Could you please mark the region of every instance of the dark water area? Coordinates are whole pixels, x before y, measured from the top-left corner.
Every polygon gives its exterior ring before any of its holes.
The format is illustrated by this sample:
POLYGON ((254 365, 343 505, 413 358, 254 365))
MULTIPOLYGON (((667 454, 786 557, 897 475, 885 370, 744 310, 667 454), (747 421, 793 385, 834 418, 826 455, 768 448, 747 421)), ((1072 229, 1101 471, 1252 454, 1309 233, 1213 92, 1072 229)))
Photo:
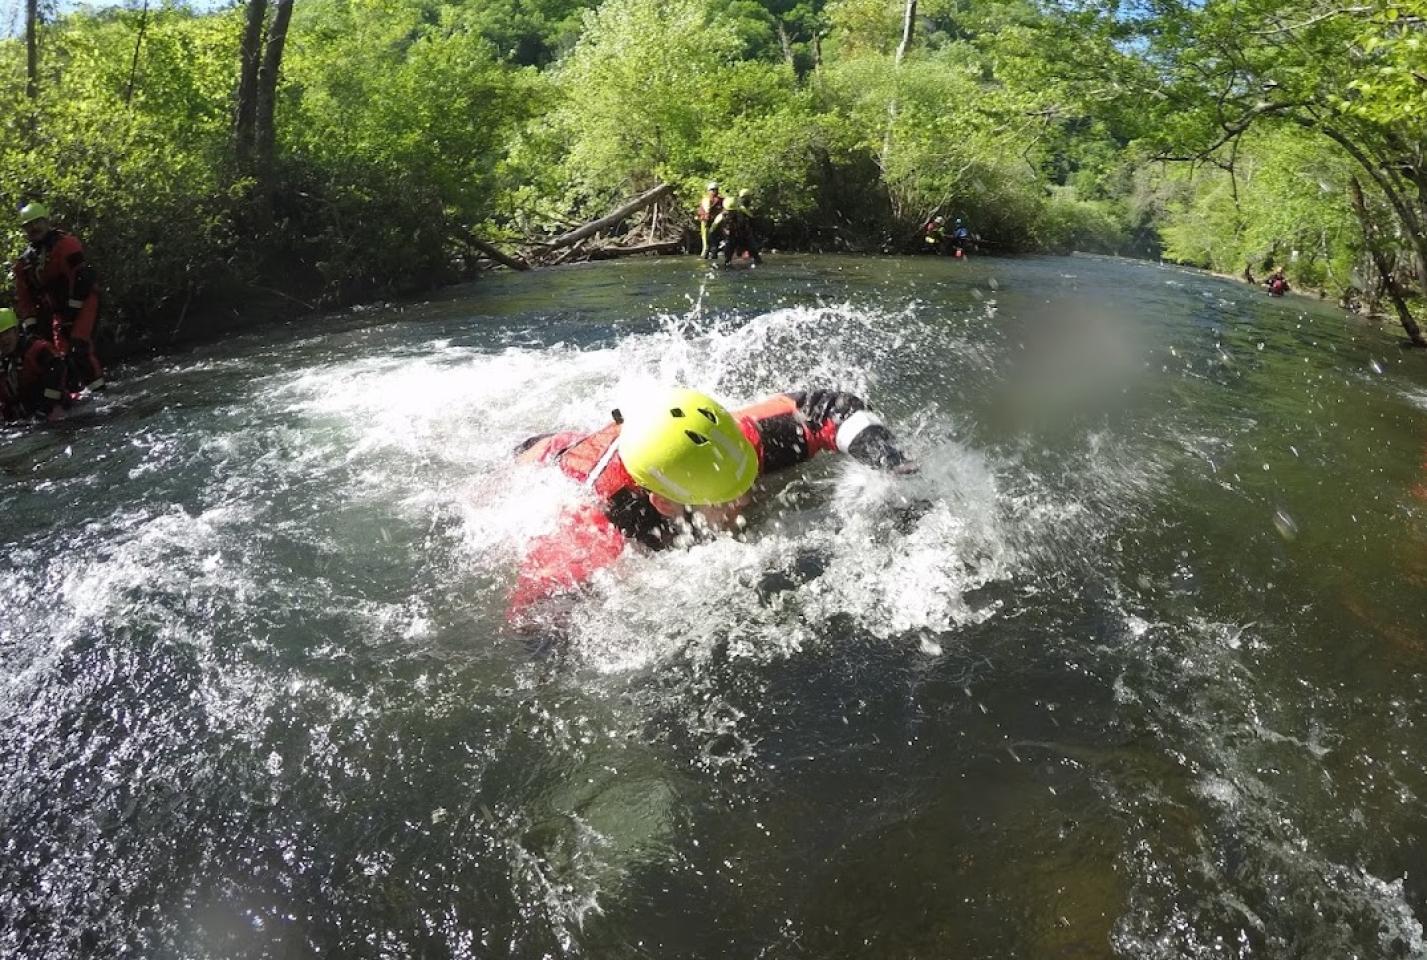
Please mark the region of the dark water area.
POLYGON ((499 277, 420 306, 364 310, 119 369, 119 389, 56 430, 0 432, 0 591, 0 957, 1182 958, 1427 957, 1427 685, 1427 358, 1398 349, 1395 335, 1324 305, 1156 265, 1090 257, 968 261, 786 256, 755 270, 711 274, 690 259, 605 264, 499 277), (918 476, 893 479, 832 456, 766 486, 743 534, 656 555, 629 554, 562 611, 563 626, 532 640, 503 624, 520 548, 577 495, 559 476, 510 463, 513 444, 543 430, 601 426, 611 409, 650 385, 677 380, 741 404, 787 388, 835 385, 868 397, 923 465, 918 476))

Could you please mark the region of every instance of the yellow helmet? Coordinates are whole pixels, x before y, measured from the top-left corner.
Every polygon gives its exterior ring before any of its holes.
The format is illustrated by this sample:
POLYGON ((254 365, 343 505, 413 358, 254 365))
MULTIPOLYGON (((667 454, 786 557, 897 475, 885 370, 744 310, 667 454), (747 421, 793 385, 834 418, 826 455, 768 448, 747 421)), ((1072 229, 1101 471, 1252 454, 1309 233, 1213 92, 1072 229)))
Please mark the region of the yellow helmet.
POLYGON ((41 219, 47 219, 51 216, 48 208, 41 202, 36 201, 28 203, 19 211, 19 222, 22 227, 41 219))
POLYGON ((13 309, 9 308, 0 308, 0 334, 19 325, 18 317, 13 309))
POLYGON ((619 438, 619 454, 629 474, 641 487, 675 502, 690 506, 723 504, 737 499, 751 488, 758 474, 758 456, 730 411, 706 394, 686 389, 674 389, 651 399, 624 419, 619 438))

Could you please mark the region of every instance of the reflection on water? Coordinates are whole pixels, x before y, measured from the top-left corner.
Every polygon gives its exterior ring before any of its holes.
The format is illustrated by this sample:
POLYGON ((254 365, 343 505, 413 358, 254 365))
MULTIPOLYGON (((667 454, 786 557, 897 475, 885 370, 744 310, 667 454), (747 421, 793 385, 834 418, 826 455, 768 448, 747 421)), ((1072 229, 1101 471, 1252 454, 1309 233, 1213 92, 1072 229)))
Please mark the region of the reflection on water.
POLYGON ((59 431, 3 435, 0 666, 0 954, 31 957, 492 956, 1280 957, 1424 955, 1423 733, 1427 526, 1423 500, 1427 367, 1383 333, 1321 306, 1158 267, 1094 258, 948 261, 792 257, 732 276, 665 259, 497 278, 428 304, 313 323, 301 335, 253 336, 126 371, 122 389, 59 431), (764 488, 746 533, 656 556, 626 556, 561 614, 561 628, 537 638, 509 634, 501 621, 514 558, 575 493, 560 477, 510 463, 511 446, 537 431, 593 426, 648 383, 684 380, 737 403, 805 384, 839 385, 872 399, 924 465, 916 478, 889 478, 832 458, 764 488))

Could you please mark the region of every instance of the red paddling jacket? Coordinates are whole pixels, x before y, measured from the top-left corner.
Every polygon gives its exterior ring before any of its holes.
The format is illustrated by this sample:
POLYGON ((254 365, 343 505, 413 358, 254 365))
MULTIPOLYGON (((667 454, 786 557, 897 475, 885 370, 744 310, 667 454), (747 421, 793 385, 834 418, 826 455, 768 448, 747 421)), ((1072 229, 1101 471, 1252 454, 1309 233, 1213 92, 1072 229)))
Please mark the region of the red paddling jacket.
POLYGON ((16 289, 16 310, 21 317, 48 319, 45 314, 57 314, 67 322, 82 314, 91 303, 97 311, 97 283, 94 268, 86 258, 83 246, 74 235, 56 228, 28 247, 14 264, 12 273, 16 289))

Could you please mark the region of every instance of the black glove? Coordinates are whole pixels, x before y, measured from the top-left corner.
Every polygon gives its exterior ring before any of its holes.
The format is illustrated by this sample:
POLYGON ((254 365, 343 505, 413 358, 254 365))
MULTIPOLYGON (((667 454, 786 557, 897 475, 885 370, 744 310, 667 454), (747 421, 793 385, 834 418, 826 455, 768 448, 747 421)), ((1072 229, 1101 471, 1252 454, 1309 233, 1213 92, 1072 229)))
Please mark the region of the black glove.
POLYGON ((848 453, 858 461, 877 468, 901 474, 915 472, 917 468, 916 464, 895 446, 891 432, 882 424, 873 424, 862 430, 848 447, 848 453))

